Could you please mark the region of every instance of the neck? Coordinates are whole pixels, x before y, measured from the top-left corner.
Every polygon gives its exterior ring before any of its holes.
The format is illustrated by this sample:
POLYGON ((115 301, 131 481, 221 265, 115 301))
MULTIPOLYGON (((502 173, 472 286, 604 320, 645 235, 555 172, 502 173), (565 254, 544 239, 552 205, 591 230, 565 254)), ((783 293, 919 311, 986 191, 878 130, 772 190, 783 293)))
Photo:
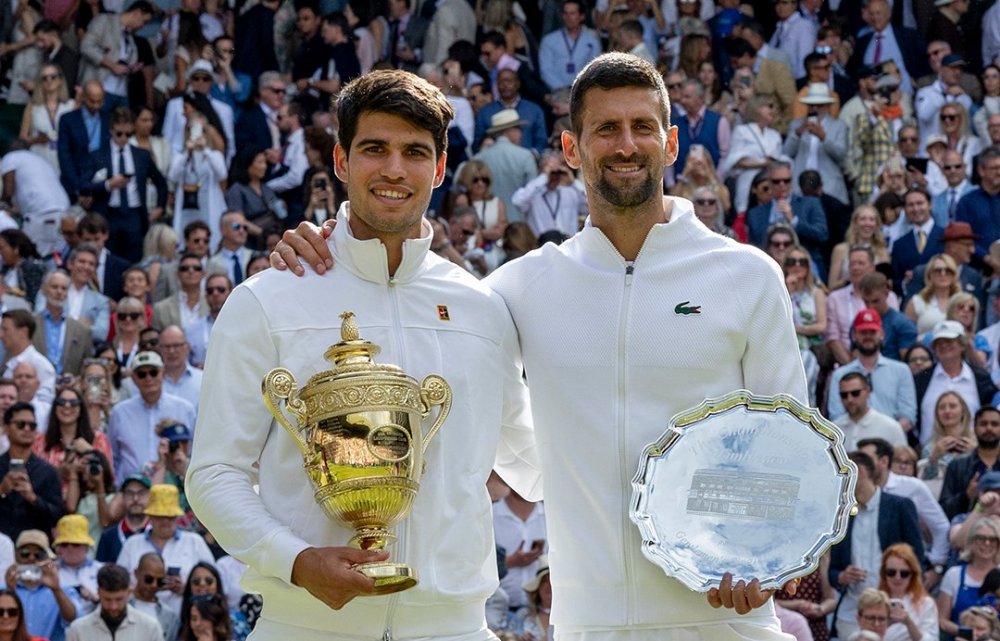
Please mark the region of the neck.
POLYGON ((573 28, 565 27, 565 31, 570 37, 574 38, 581 32, 581 27, 577 27, 573 28))
POLYGON ((22 446, 11 443, 9 450, 10 458, 15 459, 22 459, 27 461, 31 454, 31 446, 22 446))
POLYGON ((939 9, 941 13, 954 23, 958 23, 961 16, 949 6, 944 6, 939 9))
POLYGON ((77 424, 73 423, 64 423, 60 422, 59 428, 61 437, 64 442, 74 440, 77 433, 77 424))
POLYGON ((872 482, 871 486, 859 487, 856 493, 856 497, 859 502, 866 505, 869 503, 874 496, 877 489, 876 485, 872 482))
POLYGON ((526 500, 522 497, 512 492, 507 498, 506 501, 508 508, 524 522, 530 515, 534 508, 534 503, 526 500))
POLYGON ((871 371, 875 368, 879 359, 880 355, 879 351, 874 352, 876 353, 866 355, 859 353, 859 362, 864 366, 866 370, 871 371))
POLYGON ((147 518, 143 515, 134 516, 126 515, 125 518, 125 522, 131 531, 139 531, 144 528, 147 522, 147 518))
POLYGON ((184 363, 182 361, 179 365, 171 366, 165 363, 164 370, 164 374, 175 381, 184 373, 186 368, 184 363))
POLYGON ((869 409, 868 407, 865 407, 860 410, 852 413, 850 411, 848 414, 851 420, 855 422, 858 422, 868 413, 869 409))
POLYGON ((243 246, 232 241, 222 240, 222 248, 227 250, 231 252, 236 252, 243 246))
POLYGON ((951 291, 950 287, 937 287, 933 289, 934 293, 934 296, 941 300, 945 300, 949 299, 951 295, 951 291))
POLYGON ((64 309, 62 306, 47 305, 46 308, 52 317, 57 320, 62 318, 64 309))
POLYGON ((140 395, 145 403, 150 406, 156 405, 160 399, 161 395, 160 390, 152 393, 146 393, 140 392, 140 395))
POLYGON ((409 229, 396 233, 378 232, 365 223, 357 216, 350 216, 349 221, 350 228, 355 238, 359 240, 367 240, 376 239, 380 240, 386 250, 389 276, 394 276, 402 262, 404 242, 408 239, 413 239, 421 237, 423 217, 409 229))
POLYGON ((29 346, 27 344, 20 346, 12 346, 8 354, 8 358, 17 356, 24 352, 27 348, 29 346))
POLYGON ((958 376, 961 372, 963 364, 963 360, 959 358, 960 359, 945 361, 941 361, 940 364, 945 373, 952 377, 958 376))
POLYGON ((189 307, 194 307, 200 297, 200 282, 192 285, 182 287, 182 290, 188 298, 188 303, 189 307), (194 300, 191 300, 193 296, 194 300))
POLYGON ((626 261, 634 261, 654 224, 669 222, 673 203, 662 198, 654 198, 638 208, 620 208, 609 204, 592 189, 588 189, 588 198, 590 202, 591 220, 594 226, 602 232, 626 261))

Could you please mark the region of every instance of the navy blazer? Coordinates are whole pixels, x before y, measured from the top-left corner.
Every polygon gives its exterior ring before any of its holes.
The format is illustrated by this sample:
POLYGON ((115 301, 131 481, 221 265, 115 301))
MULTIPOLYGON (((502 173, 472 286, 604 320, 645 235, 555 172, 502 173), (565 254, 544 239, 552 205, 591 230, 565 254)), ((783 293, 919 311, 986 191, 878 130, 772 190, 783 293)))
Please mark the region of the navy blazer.
POLYGON ((260 106, 256 105, 252 108, 244 111, 240 116, 237 123, 235 134, 236 151, 240 154, 245 148, 254 147, 261 151, 271 148, 272 144, 271 132, 267 122, 267 118, 260 106))
POLYGON ((901 296, 903 292, 902 286, 906 271, 915 270, 917 266, 927 263, 931 257, 943 251, 943 244, 942 240, 944 229, 935 224, 928 235, 926 244, 923 252, 917 252, 915 233, 912 229, 893 243, 891 259, 893 274, 893 287, 895 292, 901 296))
MULTIPOLYGON (((822 249, 828 238, 827 220, 820 200, 812 196, 792 195, 789 200, 794 214, 798 219, 794 228, 803 247, 807 249, 818 265, 825 266, 827 260, 822 249)), ((749 210, 746 215, 749 239, 752 244, 766 250, 766 238, 771 212, 771 203, 759 205, 749 210)))
MULTIPOLYGON (((107 216, 110 193, 106 190, 105 182, 112 177, 112 162, 110 145, 90 155, 90 163, 80 181, 80 191, 93 196, 94 200, 93 209, 107 216), (94 181, 93 176, 102 169, 107 173, 105 180, 94 181)), ((144 220, 148 221, 147 196, 148 181, 152 180, 157 190, 157 206, 163 209, 166 205, 167 195, 166 180, 156 167, 151 154, 147 150, 133 145, 129 145, 134 163, 135 172, 134 176, 139 190, 140 209, 145 215, 144 220)))
MULTIPOLYGON (((912 547, 922 567, 926 567, 925 552, 915 506, 911 500, 882 491, 880 501, 877 529, 880 549, 884 550, 891 545, 898 543, 907 543, 912 547)), ((853 516, 849 521, 845 538, 831 548, 831 557, 829 571, 830 582, 836 589, 841 589, 838 583, 839 574, 851 564, 851 540, 854 522, 853 516)))
MULTIPOLYGON (((894 36, 902 54, 907 73, 915 80, 931 72, 926 55, 927 46, 924 40, 916 30, 904 27, 891 26, 894 36)), ((874 32, 870 32, 859 39, 848 64, 849 73, 857 73, 864 64, 863 59, 864 54, 874 36, 874 32)))
MULTIPOLYGON (((57 150, 61 176, 60 181, 71 199, 75 200, 83 183, 88 182, 92 174, 86 174, 90 161, 89 140, 81 109, 77 109, 63 115, 59 120, 57 150)), ((107 113, 101 112, 100 150, 108 148, 110 141, 110 127, 107 113)))
POLYGON ((104 272, 104 278, 101 284, 101 293, 114 301, 118 301, 124 296, 123 281, 123 274, 130 266, 130 262, 114 254, 109 251, 106 258, 104 272))

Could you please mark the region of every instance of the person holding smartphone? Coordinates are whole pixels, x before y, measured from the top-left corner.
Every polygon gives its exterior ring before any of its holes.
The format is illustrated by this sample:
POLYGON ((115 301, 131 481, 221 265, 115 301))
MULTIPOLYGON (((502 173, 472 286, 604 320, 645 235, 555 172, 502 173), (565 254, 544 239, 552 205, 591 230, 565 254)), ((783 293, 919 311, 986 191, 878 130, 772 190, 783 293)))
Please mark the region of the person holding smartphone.
POLYGON ((37 432, 37 424, 32 404, 17 401, 4 412, 4 427, 10 443, 9 451, 0 456, 0 515, 0 532, 15 540, 19 533, 27 529, 51 530, 65 511, 63 501, 59 475, 55 468, 32 452, 32 448, 37 432))
POLYGON ((306 206, 304 218, 321 226, 327 219, 336 216, 337 206, 332 178, 326 169, 314 168, 307 171, 304 181, 306 192, 306 206))

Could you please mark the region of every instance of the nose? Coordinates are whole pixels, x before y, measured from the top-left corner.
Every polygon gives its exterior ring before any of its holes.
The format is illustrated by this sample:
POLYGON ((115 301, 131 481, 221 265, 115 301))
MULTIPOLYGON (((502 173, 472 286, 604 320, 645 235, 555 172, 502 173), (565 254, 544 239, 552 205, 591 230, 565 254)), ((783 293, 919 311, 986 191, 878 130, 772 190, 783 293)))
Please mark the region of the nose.
POLYGON ((382 165, 380 171, 381 175, 388 180, 402 180, 406 174, 401 151, 391 151, 387 156, 385 161, 382 165))
POLYGON ((637 152, 638 147, 635 141, 634 134, 630 128, 624 128, 619 138, 617 153, 627 159, 637 152))

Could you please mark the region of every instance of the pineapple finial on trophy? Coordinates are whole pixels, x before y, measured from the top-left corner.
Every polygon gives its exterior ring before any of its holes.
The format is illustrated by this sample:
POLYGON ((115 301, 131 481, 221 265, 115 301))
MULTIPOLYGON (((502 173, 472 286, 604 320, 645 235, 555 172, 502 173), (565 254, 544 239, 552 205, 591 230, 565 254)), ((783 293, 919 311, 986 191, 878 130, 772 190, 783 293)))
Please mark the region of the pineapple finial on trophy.
POLYGON ((356 315, 350 311, 345 311, 339 316, 342 320, 341 333, 341 339, 343 342, 352 341, 356 341, 360 339, 360 332, 354 319, 356 315))

